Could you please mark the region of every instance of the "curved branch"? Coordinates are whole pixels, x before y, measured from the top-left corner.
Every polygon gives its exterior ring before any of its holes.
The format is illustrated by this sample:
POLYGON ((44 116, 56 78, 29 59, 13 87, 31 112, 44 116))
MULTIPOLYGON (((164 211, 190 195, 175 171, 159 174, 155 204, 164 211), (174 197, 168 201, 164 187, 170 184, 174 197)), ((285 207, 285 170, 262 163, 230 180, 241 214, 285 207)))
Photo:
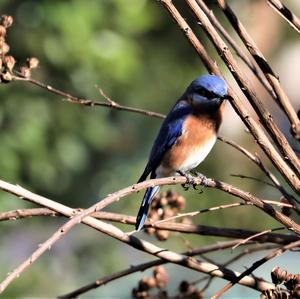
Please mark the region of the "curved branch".
MULTIPOLYGON (((79 214, 74 216, 75 211, 68 207, 31 192, 19 186, 15 186, 0 180, 0 188, 16 195, 23 199, 31 201, 49 208, 68 217, 73 218, 64 225, 37 250, 33 254, 33 255, 8 275, 0 284, 0 293, 2 293, 11 282, 16 278, 46 250, 51 248, 52 242, 58 239, 77 223, 82 222, 114 238, 139 250, 143 251, 170 262, 198 271, 229 280, 233 280, 239 273, 222 268, 213 264, 199 261, 191 257, 184 256, 168 250, 159 247, 151 243, 127 234, 112 225, 106 223, 95 219, 86 214, 93 212, 130 193, 138 190, 154 184, 154 182, 161 185, 169 183, 173 184, 177 182, 182 183, 186 182, 186 177, 171 177, 171 178, 151 180, 124 189, 109 196, 101 202, 86 210, 79 214)), ((273 285, 251 277, 244 277, 239 283, 249 287, 257 289, 261 291, 267 289, 274 288, 273 285)))
MULTIPOLYGON (((161 260, 156 260, 137 265, 130 266, 130 267, 124 270, 120 271, 108 276, 106 276, 73 291, 63 295, 57 297, 60 299, 75 298, 82 294, 99 287, 110 282, 120 278, 137 272, 144 271, 150 268, 168 263, 167 261, 159 259, 161 260)), ((195 249, 182 253, 183 255, 192 256, 204 254, 229 248, 235 245, 241 241, 239 240, 232 240, 234 241, 223 242, 195 249)))

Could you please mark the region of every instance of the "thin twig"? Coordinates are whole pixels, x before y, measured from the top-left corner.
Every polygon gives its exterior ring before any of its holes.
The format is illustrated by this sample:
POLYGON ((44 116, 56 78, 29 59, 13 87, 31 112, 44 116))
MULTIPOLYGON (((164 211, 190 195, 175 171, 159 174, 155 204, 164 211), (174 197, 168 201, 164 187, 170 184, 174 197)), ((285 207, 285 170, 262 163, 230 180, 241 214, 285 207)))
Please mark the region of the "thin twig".
MULTIPOLYGON (((246 248, 241 252, 232 258, 221 264, 222 267, 227 267, 233 263, 246 256, 247 255, 249 255, 258 251, 262 251, 272 249, 278 248, 278 246, 274 245, 265 244, 261 244, 251 248, 246 248)), ((209 276, 211 277, 206 277, 204 278, 208 280, 204 287, 200 289, 200 293, 203 293, 209 286, 214 279, 214 277, 213 277, 209 276)), ((201 282, 202 279, 199 280, 191 283, 194 284, 194 285, 200 282, 201 282)), ((246 244, 242 244, 240 245, 244 245, 246 244)), ((239 242, 236 243, 239 244, 239 242)), ((232 249, 234 247, 233 245, 232 249)))
POLYGON ((250 274, 259 267, 271 259, 278 256, 282 254, 286 251, 300 246, 300 241, 296 241, 296 242, 291 243, 273 251, 263 258, 257 261, 249 268, 236 278, 234 282, 229 283, 215 294, 212 298, 212 299, 216 299, 218 298, 230 289, 234 284, 238 283, 240 279, 241 279, 245 276, 250 274))
POLYGON ((271 187, 277 189, 275 185, 271 183, 265 181, 255 177, 241 174, 230 174, 230 176, 239 178, 243 179, 247 179, 256 181, 271 187))
POLYGON ((204 11, 211 22, 215 27, 222 35, 225 39, 235 51, 238 57, 240 57, 253 73, 264 87, 271 97, 275 97, 275 95, 272 89, 267 81, 262 75, 260 71, 257 67, 243 51, 236 41, 235 41, 223 26, 218 20, 214 14, 214 12, 210 9, 206 5, 203 0, 197 0, 198 5, 200 6, 203 11, 204 11))
MULTIPOLYGON (((264 152, 269 158, 292 188, 298 193, 300 190, 300 182, 293 171, 289 167, 277 151, 257 122, 250 116, 250 113, 242 103, 239 98, 230 87, 228 92, 232 99, 231 103, 236 111, 264 152)), ((180 14, 173 4, 171 0, 161 0, 160 2, 175 21, 180 29, 181 29, 198 54, 204 64, 209 71, 210 72, 221 76, 221 73, 217 65, 210 57, 204 47, 201 43, 185 20, 180 14)))
POLYGON ((299 202, 296 198, 287 192, 275 176, 264 164, 258 155, 258 154, 254 155, 244 148, 238 144, 223 137, 219 136, 218 135, 218 139, 223 142, 231 146, 236 149, 242 153, 249 159, 257 165, 266 175, 273 183, 285 198, 294 206, 296 211, 300 216, 300 209, 296 204, 296 202, 300 203, 299 202))
POLYGON ((247 243, 247 242, 256 238, 263 235, 279 230, 285 229, 284 227, 280 227, 278 228, 270 229, 259 232, 243 240, 239 243, 233 246, 232 249, 233 250, 240 246, 241 245, 247 243))
MULTIPOLYGON (((152 222, 151 219, 145 222, 145 227, 147 228, 151 227, 160 230, 166 230, 174 232, 190 234, 196 234, 210 236, 215 236, 229 238, 247 238, 260 232, 251 230, 228 228, 221 227, 221 228, 203 225, 197 225, 189 224, 189 225, 178 223, 168 223, 152 222)), ((0 221, 8 220, 12 220, 24 217, 41 216, 66 216, 50 209, 44 208, 39 208, 35 209, 28 209, 5 212, 0 214, 0 221)), ((91 216, 99 220, 116 222, 131 225, 135 225, 136 221, 136 217, 127 215, 101 211, 90 214, 91 216)), ((277 234, 271 233, 261 236, 257 236, 254 240, 261 243, 274 243, 283 245, 300 239, 297 235, 285 234, 277 234)), ((283 206, 292 207, 287 204, 269 201, 265 201, 269 203, 277 203, 283 206)), ((83 209, 73 209, 73 216, 83 209)), ((241 205, 247 205, 245 202, 245 204, 241 203, 241 205)))
MULTIPOLYGON (((128 268, 110 275, 100 278, 95 281, 77 289, 64 295, 58 296, 59 299, 75 298, 93 289, 97 288, 110 282, 123 277, 137 272, 144 271, 150 268, 168 263, 168 261, 163 260, 159 259, 161 260, 156 260, 136 265, 131 266, 128 268)), ((193 256, 197 255, 226 249, 240 241, 238 240, 232 240, 234 241, 223 242, 195 249, 182 253, 182 255, 193 256)))
MULTIPOLYGON (((291 130, 293 134, 296 139, 300 139, 300 122, 297 116, 297 114, 290 102, 287 95, 280 84, 278 77, 271 68, 263 54, 258 47, 234 12, 225 0, 217 0, 218 5, 225 15, 235 30, 254 59, 264 74, 269 83, 272 87, 276 95, 275 99, 280 108, 284 111, 288 118, 291 124, 291 130)), ((268 112, 261 109, 261 116, 268 112)), ((261 107, 262 107, 261 103, 257 102, 261 107)), ((285 151, 283 152, 286 153, 285 148, 281 148, 285 151)), ((299 169, 297 166, 297 170, 300 171, 299 169)), ((279 144, 280 140, 277 141, 279 144)))
POLYGON ((26 82, 30 83, 48 91, 55 94, 62 96, 66 100, 71 103, 90 107, 95 106, 99 106, 104 107, 136 113, 154 117, 161 118, 166 118, 163 114, 142 109, 138 108, 130 107, 121 105, 111 100, 109 101, 110 98, 100 89, 97 90, 102 91, 102 96, 107 100, 104 102, 102 102, 95 100, 84 98, 80 98, 46 84, 34 79, 22 77, 17 71, 12 79, 16 81, 26 82))
POLYGON ((299 34, 300 32, 300 19, 284 5, 281 1, 277 0, 267 0, 267 2, 270 6, 271 7, 290 24, 292 28, 294 28, 299 34))

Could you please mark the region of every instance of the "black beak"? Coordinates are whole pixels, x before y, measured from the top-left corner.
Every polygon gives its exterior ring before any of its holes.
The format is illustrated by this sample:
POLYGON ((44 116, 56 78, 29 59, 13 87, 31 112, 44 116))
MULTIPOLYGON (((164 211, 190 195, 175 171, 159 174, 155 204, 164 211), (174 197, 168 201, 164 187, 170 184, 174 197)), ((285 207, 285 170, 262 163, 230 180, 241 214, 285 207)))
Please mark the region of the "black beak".
POLYGON ((221 98, 222 102, 224 100, 229 100, 230 101, 234 99, 229 95, 225 95, 222 97, 221 98))

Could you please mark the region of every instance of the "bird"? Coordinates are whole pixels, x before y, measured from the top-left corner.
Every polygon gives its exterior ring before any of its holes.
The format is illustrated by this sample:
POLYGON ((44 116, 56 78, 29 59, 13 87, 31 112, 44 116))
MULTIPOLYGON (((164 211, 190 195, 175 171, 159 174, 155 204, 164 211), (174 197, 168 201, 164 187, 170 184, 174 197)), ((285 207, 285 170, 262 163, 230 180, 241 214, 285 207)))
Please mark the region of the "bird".
MULTIPOLYGON (((229 98, 227 85, 223 79, 216 75, 206 74, 200 76, 193 80, 182 95, 177 101, 166 117, 161 126, 150 153, 148 162, 138 182, 139 183, 146 180, 149 174, 151 179, 160 178, 179 174, 187 176, 188 172, 194 169, 204 160, 211 150, 217 139, 217 133, 222 121, 225 104, 225 100, 229 98)), ((146 189, 136 220, 136 230, 138 231, 142 229, 146 220, 149 208, 152 200, 159 190, 160 186, 154 186, 146 189)))

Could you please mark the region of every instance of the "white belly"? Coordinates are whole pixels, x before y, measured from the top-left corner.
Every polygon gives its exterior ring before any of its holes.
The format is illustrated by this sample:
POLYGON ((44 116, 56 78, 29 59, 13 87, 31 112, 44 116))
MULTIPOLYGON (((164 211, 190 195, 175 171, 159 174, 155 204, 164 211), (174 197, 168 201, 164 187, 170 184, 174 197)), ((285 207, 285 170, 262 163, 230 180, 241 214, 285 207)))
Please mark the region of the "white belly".
POLYGON ((186 158, 183 162, 178 169, 176 169, 169 167, 163 166, 162 164, 157 168, 156 173, 157 177, 164 177, 179 174, 175 171, 179 170, 184 172, 187 171, 191 170, 195 168, 204 160, 211 150, 215 143, 217 138, 214 134, 210 139, 209 139, 201 146, 195 147, 197 146, 190 147, 187 152, 186 158))
POLYGON ((211 150, 214 145, 216 141, 216 136, 212 136, 212 138, 210 139, 204 144, 202 146, 196 147, 191 148, 189 154, 179 170, 183 171, 187 171, 191 170, 195 168, 204 160, 211 150))

